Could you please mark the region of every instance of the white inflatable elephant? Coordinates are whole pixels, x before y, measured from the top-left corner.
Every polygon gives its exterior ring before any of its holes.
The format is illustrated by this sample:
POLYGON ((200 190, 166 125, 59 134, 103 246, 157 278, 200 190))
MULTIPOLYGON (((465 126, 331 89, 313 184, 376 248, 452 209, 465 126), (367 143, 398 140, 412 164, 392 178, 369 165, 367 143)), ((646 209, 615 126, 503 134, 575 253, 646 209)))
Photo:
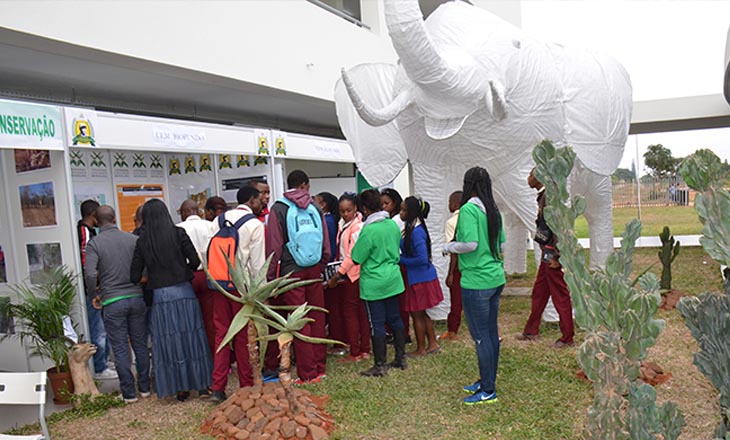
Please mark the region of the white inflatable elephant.
MULTIPOLYGON (((371 184, 381 186, 391 182, 408 162, 412 164, 414 191, 432 204, 432 213, 428 221, 434 245, 443 241, 443 225, 449 214, 446 208, 448 195, 462 186, 463 173, 475 164, 486 168, 491 176, 496 200, 504 217, 507 240, 505 247, 505 271, 524 273, 528 231, 533 231, 536 212, 535 192, 525 182, 532 166, 531 149, 543 139, 574 147, 579 159, 571 177, 571 192, 585 194, 591 242, 591 262, 601 265, 612 248, 612 203, 610 175, 620 163, 629 128, 632 104, 630 77, 620 64, 606 55, 540 42, 495 15, 459 0, 440 5, 424 22, 417 0, 385 0, 386 25, 400 60, 397 66, 382 64, 362 64, 344 72, 334 91, 339 123, 354 152, 359 169, 371 184)), ((442 277, 445 266, 444 261, 438 261, 442 277)))

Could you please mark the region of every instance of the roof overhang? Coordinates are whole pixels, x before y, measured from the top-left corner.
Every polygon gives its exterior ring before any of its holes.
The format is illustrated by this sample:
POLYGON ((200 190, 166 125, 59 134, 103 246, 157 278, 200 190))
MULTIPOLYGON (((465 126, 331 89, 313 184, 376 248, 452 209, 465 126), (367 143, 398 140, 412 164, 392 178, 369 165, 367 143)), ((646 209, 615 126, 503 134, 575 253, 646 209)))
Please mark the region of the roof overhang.
POLYGON ((730 107, 721 94, 713 95, 682 97, 666 99, 634 102, 630 134, 678 131, 726 127, 730 127, 730 107))
POLYGON ((101 110, 180 118, 202 121, 274 128, 294 132, 343 138, 337 122, 334 102, 248 82, 80 46, 0 27, 0 96, 9 98, 37 100, 65 105, 92 107, 101 110))

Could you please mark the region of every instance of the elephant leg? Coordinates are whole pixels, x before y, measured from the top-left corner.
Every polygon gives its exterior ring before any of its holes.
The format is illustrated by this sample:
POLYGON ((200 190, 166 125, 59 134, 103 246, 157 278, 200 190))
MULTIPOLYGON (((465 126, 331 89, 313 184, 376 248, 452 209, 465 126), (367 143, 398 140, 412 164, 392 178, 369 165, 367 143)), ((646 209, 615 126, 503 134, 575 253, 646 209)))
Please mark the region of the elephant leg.
POLYGON ((525 273, 527 270, 526 260, 527 252, 527 246, 528 230, 518 216, 510 212, 503 212, 504 229, 505 233, 504 262, 504 269, 506 274, 525 273))
POLYGON ((590 263, 592 267, 604 266, 609 255, 613 250, 612 198, 612 189, 610 176, 602 176, 587 169, 577 162, 576 167, 572 176, 572 193, 581 194, 585 197, 586 205, 585 216, 589 225, 590 248, 590 263))

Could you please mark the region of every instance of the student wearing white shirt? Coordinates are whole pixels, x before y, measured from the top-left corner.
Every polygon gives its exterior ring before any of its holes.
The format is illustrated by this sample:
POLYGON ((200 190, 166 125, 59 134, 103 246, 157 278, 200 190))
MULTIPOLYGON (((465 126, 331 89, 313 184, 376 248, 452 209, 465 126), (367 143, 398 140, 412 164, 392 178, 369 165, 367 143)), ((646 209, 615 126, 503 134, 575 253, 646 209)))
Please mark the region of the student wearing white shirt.
MULTIPOLYGON (((175 225, 185 230, 198 254, 201 261, 206 261, 207 248, 212 235, 211 223, 205 220, 200 217, 200 211, 198 203, 189 199, 183 202, 180 207, 179 212, 182 222, 175 225)), ((191 282, 197 298, 199 302, 207 339, 212 353, 215 353, 215 329, 213 315, 215 293, 208 289, 206 276, 201 264, 194 272, 194 277, 191 282)))

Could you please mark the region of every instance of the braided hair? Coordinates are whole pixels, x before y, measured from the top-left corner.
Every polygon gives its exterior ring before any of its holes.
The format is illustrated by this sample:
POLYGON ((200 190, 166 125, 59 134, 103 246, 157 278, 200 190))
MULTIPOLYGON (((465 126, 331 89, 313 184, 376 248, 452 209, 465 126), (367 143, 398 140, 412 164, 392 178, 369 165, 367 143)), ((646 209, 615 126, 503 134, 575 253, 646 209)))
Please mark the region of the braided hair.
POLYGON ((410 196, 405 199, 406 214, 404 234, 404 250, 406 256, 413 256, 412 234, 418 220, 420 220, 423 229, 426 235, 428 257, 429 261, 432 261, 431 239, 425 221, 430 211, 430 204, 414 196, 410 196))
POLYGON ((493 196, 491 179, 486 169, 477 166, 467 170, 464 176, 462 200, 461 206, 467 203, 471 197, 475 196, 479 198, 483 204, 486 210, 489 246, 492 256, 496 259, 500 259, 499 252, 498 239, 501 228, 501 220, 500 213, 493 196))

